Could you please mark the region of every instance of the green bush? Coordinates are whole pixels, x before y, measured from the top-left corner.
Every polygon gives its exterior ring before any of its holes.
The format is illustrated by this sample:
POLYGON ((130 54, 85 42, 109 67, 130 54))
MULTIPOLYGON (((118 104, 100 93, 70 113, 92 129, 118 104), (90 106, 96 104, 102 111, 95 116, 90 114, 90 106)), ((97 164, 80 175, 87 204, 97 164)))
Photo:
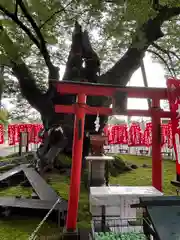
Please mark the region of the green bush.
POLYGON ((143 233, 139 232, 141 233, 132 232, 122 233, 106 232, 104 233, 102 232, 98 232, 100 233, 95 233, 95 240, 105 240, 109 239, 113 240, 117 239, 115 240, 133 240, 131 239, 135 240, 137 239, 140 240, 145 240, 146 238, 146 237, 143 233))
POLYGON ((67 155, 60 153, 62 154, 59 154, 56 158, 55 163, 55 167, 60 168, 71 168, 72 161, 71 157, 68 157, 67 155))
POLYGON ((114 156, 114 160, 109 162, 109 172, 111 176, 115 177, 125 172, 131 171, 133 169, 120 157, 122 156, 116 155, 114 156))

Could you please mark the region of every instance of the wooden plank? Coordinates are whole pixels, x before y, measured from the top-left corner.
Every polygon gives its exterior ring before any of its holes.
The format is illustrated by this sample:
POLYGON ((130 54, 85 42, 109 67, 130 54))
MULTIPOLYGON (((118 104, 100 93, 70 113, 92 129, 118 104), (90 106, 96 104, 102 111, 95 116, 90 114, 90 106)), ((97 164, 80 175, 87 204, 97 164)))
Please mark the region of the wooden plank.
POLYGON ((152 98, 153 100, 154 95, 158 95, 159 99, 167 99, 167 90, 166 88, 162 88, 132 87, 126 87, 118 85, 102 84, 87 83, 68 81, 52 81, 56 87, 57 91, 63 94, 74 94, 83 93, 87 95, 96 96, 113 96, 113 95, 116 91, 123 92, 127 93, 129 98, 152 98))
POLYGON ((32 186, 34 190, 41 200, 44 200, 51 201, 55 202, 59 197, 56 193, 46 182, 33 168, 24 167, 23 170, 25 175, 32 186))
POLYGON ((161 196, 159 197, 141 197, 140 199, 140 203, 147 206, 180 206, 180 196, 161 196))
POLYGON ((149 206, 180 206, 180 196, 161 196, 159 197, 141 197, 140 199, 140 203, 134 204, 131 205, 132 208, 146 207, 149 206))
MULTIPOLYGON (((17 217, 21 216, 25 216, 29 218, 32 217, 44 218, 54 204, 54 202, 50 201, 45 201, 38 199, 21 199, 10 197, 0 197, 0 214, 3 218, 4 220, 4 216, 17 216, 17 217)), ((56 206, 50 214, 48 218, 49 221, 49 219, 58 224, 58 226, 62 226, 63 227, 65 223, 65 219, 67 211, 67 201, 63 200, 58 204, 56 206)))
POLYGON ((14 175, 15 175, 21 172, 22 170, 23 172, 23 166, 21 165, 19 166, 18 166, 14 168, 13 168, 8 171, 4 173, 0 174, 0 181, 2 181, 11 177, 14 175))
MULTIPOLYGON (((54 204, 56 202, 51 201, 47 201, 38 199, 27 199, 23 198, 7 197, 0 197, 0 206, 3 207, 9 207, 22 208, 39 209, 46 210, 50 210, 54 204)), ((63 200, 61 200, 61 202, 57 204, 55 208, 56 210, 65 211, 67 210, 67 201, 63 200)))

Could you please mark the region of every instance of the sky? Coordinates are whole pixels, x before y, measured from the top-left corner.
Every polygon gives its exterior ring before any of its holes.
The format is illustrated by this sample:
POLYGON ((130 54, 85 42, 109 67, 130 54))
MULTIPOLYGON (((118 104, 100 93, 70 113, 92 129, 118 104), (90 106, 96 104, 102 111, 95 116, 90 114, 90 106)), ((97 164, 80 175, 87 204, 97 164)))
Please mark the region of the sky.
MULTIPOLYGON (((150 87, 159 87, 166 88, 166 79, 165 75, 166 75, 165 71, 162 65, 152 60, 151 55, 147 53, 144 58, 144 63, 147 79, 149 88, 150 87)), ((128 100, 128 109, 137 109, 137 105, 138 107, 138 109, 144 109, 144 110, 148 109, 147 99, 137 99, 133 98, 129 99, 128 100)), ((128 84, 128 86, 138 86, 142 87, 144 86, 143 81, 141 70, 142 69, 138 69, 132 76, 130 81, 128 84)), ((121 116, 115 116, 118 118, 127 120, 127 117, 121 116)), ((132 117, 132 120, 136 120, 140 118, 138 117, 132 117)), ((146 117, 142 118, 145 120, 149 120, 151 118, 144 118, 146 117)), ((161 100, 161 106, 163 109, 163 103, 161 100)))
MULTIPOLYGON (((157 63, 154 62, 149 54, 146 54, 145 58, 144 59, 145 70, 146 72, 148 84, 149 87, 166 87, 166 83, 165 72, 161 64, 157 63)), ((128 102, 128 108, 131 109, 137 109, 137 105, 139 109, 148 109, 147 100, 143 99, 129 99, 128 102)), ((143 80, 141 72, 141 69, 138 69, 133 75, 128 85, 129 86, 144 86, 143 84, 143 80)))

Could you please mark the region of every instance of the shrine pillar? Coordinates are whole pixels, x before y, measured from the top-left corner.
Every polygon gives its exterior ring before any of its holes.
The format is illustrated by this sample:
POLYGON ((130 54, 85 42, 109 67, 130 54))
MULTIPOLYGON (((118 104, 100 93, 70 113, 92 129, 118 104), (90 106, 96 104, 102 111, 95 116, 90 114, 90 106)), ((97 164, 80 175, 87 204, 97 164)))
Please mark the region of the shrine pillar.
POLYGON ((161 146, 161 131, 160 112, 160 100, 158 99, 152 99, 152 109, 151 107, 152 113, 152 186, 153 186, 160 191, 162 191, 162 165, 161 146))
POLYGON ((86 104, 86 95, 84 94, 78 94, 77 99, 75 106, 75 112, 74 129, 73 150, 72 156, 71 177, 69 194, 68 209, 66 228, 67 232, 75 232, 77 223, 78 207, 79 198, 81 182, 81 177, 82 159, 83 145, 84 131, 85 113, 85 109, 84 105, 86 104))

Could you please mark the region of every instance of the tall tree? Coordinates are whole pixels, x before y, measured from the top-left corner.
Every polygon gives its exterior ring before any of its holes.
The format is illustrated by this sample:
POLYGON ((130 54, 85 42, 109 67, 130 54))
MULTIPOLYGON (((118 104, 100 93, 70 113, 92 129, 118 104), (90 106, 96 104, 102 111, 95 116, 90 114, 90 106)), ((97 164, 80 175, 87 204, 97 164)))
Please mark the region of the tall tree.
MULTIPOLYGON (((153 53, 166 63, 167 62, 160 53, 153 49, 157 49, 169 59, 167 65, 168 69, 172 72, 168 65, 177 60, 180 56, 173 50, 178 48, 178 41, 175 41, 171 46, 168 42, 169 36, 173 35, 178 28, 180 6, 178 2, 165 0, 161 1, 126 0, 126 7, 124 7, 124 1, 112 1, 76 0, 72 1, 30 0, 13 0, 9 1, 1 0, 0 7, 1 16, 0 25, 0 43, 1 65, 5 66, 5 70, 8 76, 12 74, 18 80, 14 84, 19 87, 21 93, 28 103, 40 113, 44 122, 48 123, 49 127, 56 122, 60 122, 64 126, 68 126, 68 132, 72 132, 72 127, 73 116, 58 115, 54 113, 53 104, 56 103, 68 104, 74 102, 74 96, 57 96, 54 88, 51 83, 51 80, 59 80, 59 65, 67 58, 65 74, 62 79, 75 81, 83 78, 87 81, 102 83, 126 85, 134 72, 139 68, 142 60, 146 51, 153 53), (74 23, 78 19, 79 23, 75 24, 74 30, 72 35, 70 51, 67 57, 67 51, 69 44, 70 37, 74 23), (98 51, 98 56, 91 46, 91 43, 98 51), (99 74, 100 70, 100 65, 99 56, 101 61, 101 75, 99 74), (161 46, 162 44, 168 48, 164 50, 161 46), (88 31, 83 31, 83 26, 88 31), (83 61, 86 68, 83 67, 83 61)), ((102 98, 89 98, 88 103, 92 105, 99 104, 103 105, 108 103, 106 97, 102 98)), ((92 130, 94 127, 94 117, 87 116, 86 121, 86 130, 92 130)), ((5 82, 5 87, 11 86, 11 92, 17 94, 12 83, 12 78, 8 78, 8 84, 5 82)), ((105 120, 101 118, 102 124, 105 120)))

